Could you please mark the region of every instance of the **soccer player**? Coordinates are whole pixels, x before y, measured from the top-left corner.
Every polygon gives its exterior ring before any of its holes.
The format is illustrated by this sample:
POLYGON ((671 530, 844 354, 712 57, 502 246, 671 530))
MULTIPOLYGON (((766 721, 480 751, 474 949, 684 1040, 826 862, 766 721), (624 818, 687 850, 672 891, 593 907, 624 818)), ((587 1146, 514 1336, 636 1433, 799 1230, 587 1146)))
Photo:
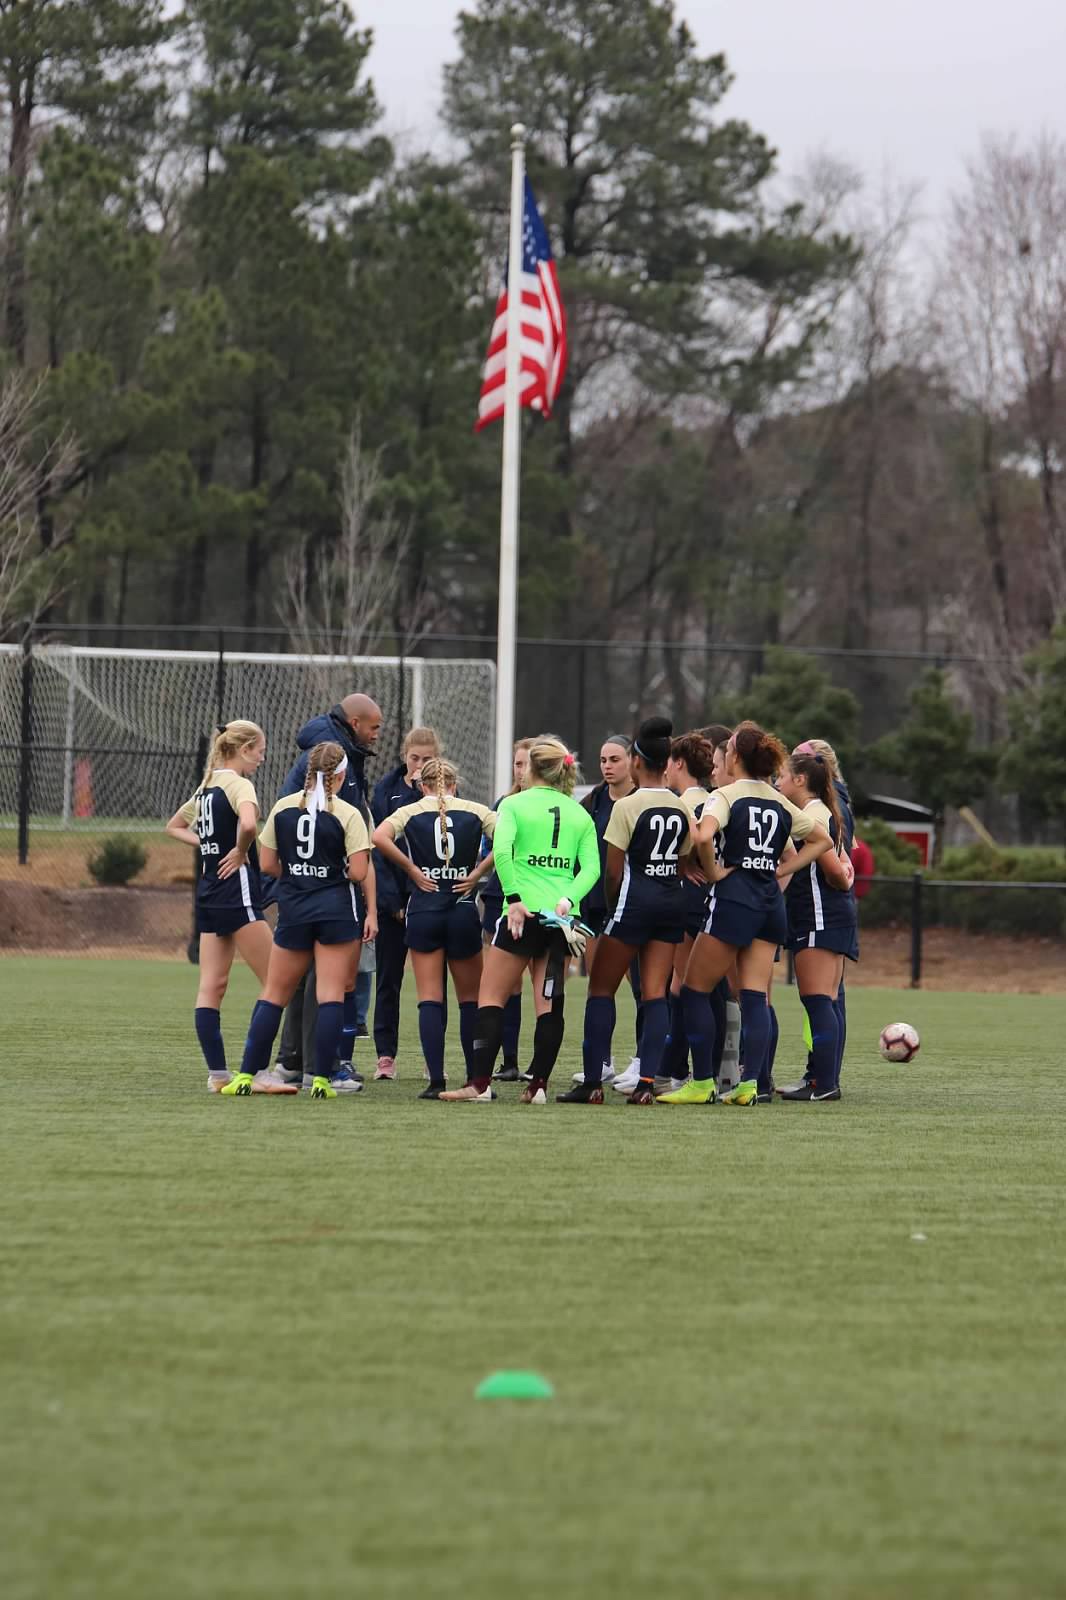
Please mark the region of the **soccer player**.
POLYGON ((693 1080, 682 1103, 708 1103, 716 1096, 712 1066, 717 1030, 709 995, 736 961, 745 1041, 745 1078, 723 1098, 725 1103, 746 1106, 771 1100, 768 1072, 770 1023, 767 997, 776 949, 787 941, 788 925, 778 874, 782 857, 792 836, 801 846, 789 863, 789 871, 800 871, 833 847, 830 835, 808 814, 795 807, 770 784, 788 754, 778 740, 751 721, 741 723, 729 740, 726 755, 727 783, 707 800, 695 829, 702 865, 712 883, 707 922, 692 948, 681 993, 685 1024, 693 1059, 693 1080), (720 862, 715 857, 715 839, 722 835, 720 862))
POLYGON ((474 1044, 475 1071, 469 1084, 441 1095, 441 1100, 490 1102, 492 1098, 491 1077, 502 1036, 505 1006, 528 965, 532 974, 536 1020, 530 1081, 520 1097, 525 1104, 546 1104, 546 1086, 560 1049, 564 1030, 563 1000, 564 984, 572 948, 582 941, 571 936, 572 914, 599 875, 599 853, 595 827, 589 814, 571 797, 579 775, 573 753, 555 736, 544 735, 530 746, 527 787, 500 802, 494 836, 494 862, 506 903, 506 917, 501 917, 485 955, 474 1044))
MULTIPOLYGON (((230 1081, 220 1023, 220 1012, 235 954, 239 952, 261 983, 265 980, 272 944, 271 933, 263 915, 259 865, 255 843, 259 806, 252 778, 266 757, 265 733, 253 721, 236 720, 217 728, 200 787, 166 824, 166 833, 197 850, 196 926, 199 937, 199 981, 195 1013, 196 1032, 207 1066, 209 1092, 218 1092, 230 1081)), ((255 1092, 293 1092, 263 1079, 253 1086, 255 1092)))
POLYGON ((364 880, 369 869, 370 840, 362 813, 338 797, 346 776, 347 756, 338 744, 326 741, 310 750, 303 791, 280 800, 270 813, 260 840, 262 870, 279 879, 279 914, 266 980, 251 1018, 240 1072, 220 1092, 226 1095, 250 1095, 255 1075, 266 1067, 283 1012, 314 960, 317 1003, 312 1099, 336 1098, 338 1090, 331 1082, 343 1025, 343 1002, 357 968, 362 930, 355 886, 364 880))
MULTIPOLYGON (((631 761, 632 741, 627 735, 611 734, 603 743, 600 753, 601 781, 580 802, 593 818, 599 841, 601 864, 600 880, 583 902, 581 908, 581 922, 592 931, 586 943, 585 957, 586 971, 590 972, 594 961, 596 948, 609 914, 604 893, 603 880, 607 859, 607 847, 604 835, 616 802, 635 792, 636 786, 632 774, 631 761)), ((642 1010, 639 998, 639 972, 631 967, 630 977, 637 1000, 635 1053, 621 1078, 632 1078, 629 1093, 639 1080, 639 1065, 642 1010)), ((603 1084, 615 1081, 613 1061, 604 1063, 603 1084)), ((583 1071, 575 1074, 574 1081, 580 1084, 584 1076, 583 1071)))
MULTIPOLYGON (((405 871, 390 862, 386 864, 375 852, 378 920, 374 1023, 374 1039, 377 1056, 374 1080, 395 1080, 399 1033, 400 997, 407 956, 404 932, 404 917, 410 888, 405 871)), ((374 825, 380 826, 396 810, 420 803, 423 795, 419 780, 424 764, 442 754, 441 739, 433 727, 414 727, 404 737, 401 763, 380 780, 374 788, 371 806, 374 825)))
MULTIPOLYGON (((359 692, 350 694, 326 713, 313 717, 300 728, 295 740, 301 752, 281 786, 279 799, 303 792, 310 750, 322 742, 338 743, 347 760, 339 798, 360 810, 368 827, 372 826, 364 764, 374 751, 383 728, 382 710, 371 697, 359 692)), ((273 1080, 311 1088, 316 1016, 316 994, 313 964, 286 1013, 277 1063, 270 1075, 273 1080)), ((356 1031, 355 979, 355 973, 345 997, 345 1023, 340 1046, 342 1072, 334 1086, 352 1093, 362 1088, 362 1076, 354 1070, 350 1054, 356 1031)), ((357 893, 360 924, 367 944, 377 937, 377 908, 376 877, 372 863, 357 893)))
POLYGON ((787 883, 788 945, 793 954, 797 985, 810 1025, 812 1048, 804 1081, 778 1091, 781 1098, 790 1101, 835 1101, 840 1099, 839 1074, 842 1053, 837 1005, 843 982, 844 960, 858 960, 856 901, 852 892, 854 874, 844 848, 847 824, 830 765, 823 754, 792 754, 778 780, 778 790, 805 813, 814 817, 831 835, 835 848, 802 872, 792 872, 787 883))
MULTIPOLYGON (((663 1076, 656 1086, 661 1092, 681 1090, 688 1075, 688 1043, 684 1028, 680 996, 683 976, 692 946, 706 920, 709 884, 697 860, 689 855, 681 875, 684 910, 684 940, 675 949, 669 1000, 670 1007, 669 1038, 663 1061, 663 1076)), ((691 823, 698 821, 709 794, 716 747, 700 733, 689 733, 673 741, 665 775, 666 784, 682 801, 689 813, 691 823)), ((717 1008, 719 1060, 715 1064, 715 1078, 725 1034, 724 979, 711 996, 717 1008)))
POLYGON ((603 1104, 602 1068, 609 1056, 616 1015, 615 994, 634 957, 639 957, 644 1019, 639 1082, 628 1098, 629 1105, 653 1105, 655 1079, 660 1070, 669 1028, 668 992, 676 946, 683 940, 685 911, 678 863, 692 848, 689 810, 665 785, 664 778, 672 747, 672 725, 666 718, 654 717, 642 723, 632 748, 632 774, 638 786, 635 792, 615 804, 605 834, 607 847, 606 896, 610 914, 590 972, 583 1045, 584 1080, 557 1099, 576 1104, 603 1104))
MULTIPOLYGON (((825 739, 815 738, 802 742, 794 748, 794 755, 821 755, 828 766, 833 786, 839 802, 843 826, 843 847, 850 857, 854 844, 855 824, 851 797, 834 748, 825 739)), ((835 1003, 839 1037, 839 1059, 837 1071, 838 1082, 846 1046, 846 998, 844 980, 842 976, 835 1003)), ((803 1078, 799 1083, 786 1086, 790 1090, 802 1087, 809 1082, 813 1074, 811 1058, 809 1054, 803 1078)))
MULTIPOLYGON (((518 1053, 521 1027, 523 974, 520 972, 514 993, 510 996, 504 1009, 504 1025, 502 1041, 502 1064, 496 1075, 497 1081, 518 1081, 520 1076, 518 1053)), ((481 883, 482 923, 485 945, 490 944, 503 913, 503 893, 497 876, 493 871, 481 883)), ((512 789, 508 792, 515 795, 523 789, 529 770, 529 751, 535 740, 527 736, 515 741, 513 748, 512 789)), ((497 813, 504 797, 500 797, 493 810, 497 813)))
POLYGON ((481 927, 474 895, 478 881, 492 869, 492 856, 482 856, 482 840, 492 841, 496 815, 483 805, 457 798, 458 774, 453 764, 436 755, 421 767, 422 794, 417 802, 394 811, 375 830, 372 842, 390 869, 404 874, 412 886, 406 912, 405 943, 411 955, 418 997, 420 1038, 430 1082, 419 1098, 436 1100, 445 1088, 445 969, 451 973, 459 1006, 460 1033, 469 1079, 474 1073, 473 1044, 482 961, 481 927), (398 847, 401 839, 406 841, 407 854, 398 847))

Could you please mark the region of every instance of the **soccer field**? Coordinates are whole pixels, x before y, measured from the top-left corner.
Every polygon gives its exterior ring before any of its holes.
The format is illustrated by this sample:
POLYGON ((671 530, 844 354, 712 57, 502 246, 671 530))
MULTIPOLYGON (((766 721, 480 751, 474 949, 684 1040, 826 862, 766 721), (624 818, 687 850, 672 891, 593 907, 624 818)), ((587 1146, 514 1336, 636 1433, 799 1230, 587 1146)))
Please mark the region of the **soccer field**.
MULTIPOLYGON (((869 1600, 1063 1595, 1064 1068, 1066 999, 855 991, 841 1105, 666 1109, 521 1107, 511 1086, 495 1106, 421 1104, 412 985, 408 985, 399 1081, 338 1102, 209 1098, 191 1027, 195 974, 177 963, 4 960, 3 1229, 0 1593, 8 1600, 36 1597, 453 1597, 457 1600, 756 1597, 869 1600), (477 1381, 501 1366, 538 1369, 557 1389, 549 1403, 476 1403, 477 1381), (923 1053, 912 1067, 887 1067, 875 1054, 879 1026, 905 1017, 923 1031, 923 1053)), ((225 1011, 227 1045, 236 1057, 254 990, 242 968, 225 1011)), ((779 1080, 799 1064, 799 1006, 783 995, 779 1080)), ((582 985, 573 986, 560 1080, 578 1059, 582 985)))

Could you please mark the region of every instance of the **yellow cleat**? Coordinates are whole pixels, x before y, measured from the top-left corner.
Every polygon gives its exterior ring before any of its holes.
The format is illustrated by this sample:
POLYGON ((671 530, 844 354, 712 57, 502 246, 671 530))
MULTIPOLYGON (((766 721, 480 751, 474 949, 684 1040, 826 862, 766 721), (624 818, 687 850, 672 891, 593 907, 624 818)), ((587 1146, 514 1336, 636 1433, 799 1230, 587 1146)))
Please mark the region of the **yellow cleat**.
POLYGON ((219 1090, 220 1094, 230 1096, 247 1096, 252 1093, 253 1077, 250 1073, 238 1072, 226 1085, 219 1090))
POLYGON ((713 1078, 702 1080, 689 1080, 679 1089, 657 1096, 657 1103, 672 1105, 704 1105, 713 1103, 717 1097, 716 1086, 713 1078))
POLYGON ((315 1076, 312 1081, 311 1096, 312 1100, 321 1099, 336 1098, 338 1093, 327 1077, 315 1076))
POLYGON ((746 1107, 757 1105, 758 1086, 756 1080, 744 1080, 721 1098, 724 1104, 746 1107))

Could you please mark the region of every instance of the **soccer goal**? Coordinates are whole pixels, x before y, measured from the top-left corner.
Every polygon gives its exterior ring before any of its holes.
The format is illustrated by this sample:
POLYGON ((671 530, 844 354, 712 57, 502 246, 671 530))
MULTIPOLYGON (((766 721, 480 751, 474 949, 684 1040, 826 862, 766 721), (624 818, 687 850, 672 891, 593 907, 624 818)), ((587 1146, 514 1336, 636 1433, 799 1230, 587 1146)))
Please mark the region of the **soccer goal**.
POLYGON ((484 659, 438 660, 421 657, 346 657, 139 649, 111 649, 45 644, 34 647, 27 662, 17 647, 0 647, 0 827, 17 827, 20 808, 29 812, 34 830, 111 826, 116 830, 156 829, 195 785, 197 754, 217 723, 242 716, 258 722, 266 732, 269 753, 257 783, 265 813, 298 752, 294 737, 303 723, 354 690, 369 694, 383 707, 384 727, 376 756, 367 766, 371 785, 395 762, 402 733, 410 726, 427 724, 439 729, 447 753, 460 769, 466 795, 491 803, 495 664, 484 659), (27 714, 30 740, 22 738, 27 714))

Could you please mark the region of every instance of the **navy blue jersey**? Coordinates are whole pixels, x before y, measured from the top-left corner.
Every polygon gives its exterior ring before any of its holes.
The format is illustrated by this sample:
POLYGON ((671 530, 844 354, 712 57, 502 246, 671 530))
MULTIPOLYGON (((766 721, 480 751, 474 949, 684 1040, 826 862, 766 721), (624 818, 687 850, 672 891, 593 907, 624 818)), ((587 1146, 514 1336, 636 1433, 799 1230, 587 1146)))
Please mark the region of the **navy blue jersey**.
POLYGON ((444 797, 445 816, 442 825, 441 803, 436 796, 426 796, 414 804, 404 806, 384 819, 397 842, 404 838, 411 861, 438 886, 433 894, 412 885, 407 915, 415 915, 424 910, 437 910, 457 901, 452 886, 473 872, 481 857, 482 841, 492 839, 496 820, 495 813, 482 805, 452 796, 444 797))
POLYGON ((370 849, 369 834, 361 812, 334 796, 331 809, 321 809, 314 815, 303 807, 301 794, 282 798, 270 812, 260 840, 262 847, 276 850, 282 866, 278 888, 279 920, 288 924, 359 918, 355 886, 348 877, 348 861, 351 854, 370 849))
POLYGON ((752 906, 764 906, 781 892, 775 873, 791 837, 805 839, 811 833, 815 820, 792 804, 768 783, 756 780, 739 780, 715 791, 704 806, 700 828, 707 831, 710 818, 718 826, 720 838, 719 862, 733 871, 713 887, 716 899, 737 901, 752 906))
POLYGON ((581 803, 593 818, 599 842, 600 862, 600 881, 583 900, 581 910, 583 916, 597 918, 603 916, 607 910, 604 888, 604 874, 606 865, 607 849, 605 835, 616 801, 611 797, 609 785, 602 783, 590 792, 581 803))
MULTIPOLYGON (((856 926, 856 906, 852 890, 837 888, 826 880, 820 859, 802 869, 789 880, 786 893, 790 940, 829 929, 850 929, 856 926)), ((818 800, 812 800, 804 809, 804 814, 827 830, 836 844, 837 828, 828 807, 818 800)))
POLYGON ((239 829, 239 806, 249 802, 259 813, 256 792, 250 780, 228 769, 216 769, 202 787, 181 808, 179 813, 184 823, 199 836, 197 903, 219 911, 242 908, 254 912, 261 909, 262 897, 258 857, 254 841, 249 849, 247 865, 227 879, 217 877, 219 863, 236 847, 239 829))
POLYGON ((679 873, 680 858, 692 849, 689 811, 672 792, 664 788, 640 788, 614 805, 604 836, 606 842, 625 851, 623 878, 611 920, 618 923, 633 916, 657 924, 676 920, 679 926, 684 917, 683 894, 679 873))

